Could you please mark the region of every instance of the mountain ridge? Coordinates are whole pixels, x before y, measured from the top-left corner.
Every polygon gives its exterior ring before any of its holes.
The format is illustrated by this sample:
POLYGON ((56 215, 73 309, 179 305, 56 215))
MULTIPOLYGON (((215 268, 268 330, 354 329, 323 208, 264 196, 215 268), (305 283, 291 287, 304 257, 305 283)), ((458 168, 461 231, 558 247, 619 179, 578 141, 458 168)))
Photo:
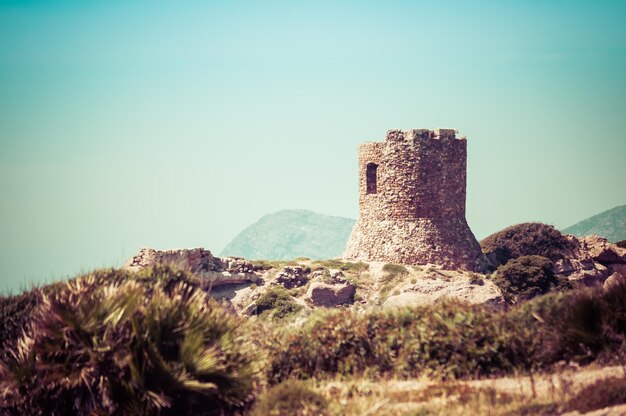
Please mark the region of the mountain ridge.
POLYGON ((626 239, 626 205, 621 205, 599 213, 563 229, 563 232, 580 236, 597 235, 606 238, 612 242, 617 242, 626 239))
POLYGON ((307 257, 313 259, 326 259, 341 256, 355 221, 354 219, 317 213, 306 209, 286 209, 265 215, 235 236, 220 253, 221 256, 236 256, 252 259, 285 260, 300 257, 307 257))

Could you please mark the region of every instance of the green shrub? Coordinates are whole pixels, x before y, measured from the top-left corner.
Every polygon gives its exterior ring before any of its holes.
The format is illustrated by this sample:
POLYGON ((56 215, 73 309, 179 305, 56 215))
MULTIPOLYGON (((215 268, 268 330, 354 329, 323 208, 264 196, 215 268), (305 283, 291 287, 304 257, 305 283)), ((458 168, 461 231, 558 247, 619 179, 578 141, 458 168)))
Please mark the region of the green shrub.
POLYGON ((626 346, 626 283, 622 278, 607 289, 599 288, 585 288, 570 292, 558 298, 553 307, 545 309, 535 314, 541 318, 546 328, 546 352, 561 359, 570 360, 583 363, 589 362, 604 354, 617 357, 616 352, 623 351, 626 346))
POLYGON ((395 264, 388 263, 383 266, 382 271, 386 272, 389 275, 396 276, 405 275, 409 273, 408 269, 404 266, 395 264))
POLYGON ((247 406, 250 401, 256 371, 248 342, 238 332, 239 320, 200 291, 183 282, 172 285, 161 280, 149 288, 136 279, 117 284, 99 285, 94 274, 67 282, 65 287, 44 298, 41 305, 33 312, 31 326, 11 352, 11 357, 0 364, 0 413, 41 415, 46 414, 152 414, 172 415, 187 414, 212 415, 231 414, 247 406))
POLYGON ((289 380, 271 387, 260 396, 252 411, 252 416, 281 416, 285 415, 302 416, 321 416, 325 415, 328 404, 327 400, 318 393, 307 387, 304 382, 297 380, 289 380))
POLYGON ((314 264, 324 268, 333 269, 338 269, 347 272, 357 273, 364 272, 369 270, 369 264, 362 262, 346 262, 336 259, 331 259, 329 260, 319 260, 314 262, 314 264))
POLYGON ((510 303, 517 303, 547 293, 552 290, 564 290, 572 287, 566 279, 559 279, 554 275, 552 263, 548 258, 540 256, 530 255, 532 256, 523 256, 510 260, 505 264, 498 268, 493 281, 501 290, 505 299, 510 303))
POLYGON ((273 319, 281 319, 296 313, 302 309, 302 306, 293 300, 293 298, 287 290, 279 286, 272 286, 260 296, 255 303, 255 314, 260 315, 268 316, 273 319))
POLYGON ((554 261, 563 258, 572 247, 572 243, 560 232, 552 226, 540 223, 524 223, 509 227, 501 231, 489 236, 480 242, 483 252, 493 261, 498 265, 505 264, 509 259, 513 259, 521 256, 536 255, 542 256, 554 261))

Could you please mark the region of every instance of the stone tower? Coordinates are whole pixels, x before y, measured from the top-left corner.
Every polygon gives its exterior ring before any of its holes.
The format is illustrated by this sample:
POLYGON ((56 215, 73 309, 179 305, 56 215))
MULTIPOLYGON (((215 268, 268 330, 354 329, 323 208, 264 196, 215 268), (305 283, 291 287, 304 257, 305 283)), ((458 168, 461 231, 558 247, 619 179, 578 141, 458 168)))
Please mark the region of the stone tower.
POLYGON ((416 129, 408 131, 394 130, 387 131, 386 141, 364 143, 359 146, 359 218, 354 227, 344 255, 345 260, 377 261, 416 265, 435 264, 447 269, 460 269, 479 272, 484 270, 485 260, 480 247, 466 221, 465 214, 466 190, 466 163, 467 153, 466 138, 455 138, 455 130, 447 129, 416 129))

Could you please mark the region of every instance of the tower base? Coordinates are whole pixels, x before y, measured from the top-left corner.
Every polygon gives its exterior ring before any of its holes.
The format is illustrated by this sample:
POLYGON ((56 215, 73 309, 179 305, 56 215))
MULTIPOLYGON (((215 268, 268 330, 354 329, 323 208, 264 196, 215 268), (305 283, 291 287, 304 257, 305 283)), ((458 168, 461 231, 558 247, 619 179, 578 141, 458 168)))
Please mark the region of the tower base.
POLYGON ((412 220, 398 220, 364 221, 359 218, 354 227, 343 256, 344 260, 363 261, 376 261, 412 265, 434 264, 450 270, 463 270, 477 272, 485 272, 486 260, 476 239, 465 220, 456 218, 423 218, 412 220))

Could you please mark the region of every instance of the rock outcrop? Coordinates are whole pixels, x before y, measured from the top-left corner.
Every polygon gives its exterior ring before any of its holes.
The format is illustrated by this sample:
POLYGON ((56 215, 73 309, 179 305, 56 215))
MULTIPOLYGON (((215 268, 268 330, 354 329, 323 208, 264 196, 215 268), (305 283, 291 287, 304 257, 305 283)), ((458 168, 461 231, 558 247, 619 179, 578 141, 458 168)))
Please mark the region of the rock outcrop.
POLYGON ((409 283, 399 289, 400 293, 389 297, 384 303, 384 307, 421 306, 435 303, 445 298, 459 300, 473 304, 483 304, 498 307, 505 305, 500 289, 490 280, 477 276, 463 275, 450 279, 419 279, 414 283, 409 283))
POLYGON ((214 257, 210 251, 202 248, 160 251, 150 248, 141 248, 138 254, 132 257, 123 267, 130 270, 138 270, 155 265, 164 264, 168 264, 185 270, 195 274, 198 274, 211 271, 223 271, 224 267, 221 259, 214 257))
POLYGON ((585 285, 592 285, 605 282, 610 276, 615 275, 615 278, 626 278, 626 249, 620 247, 611 243, 606 239, 598 236, 582 237, 576 237, 572 235, 566 235, 566 238, 570 241, 573 248, 564 258, 554 262, 554 268, 555 274, 568 278, 569 280, 581 283, 585 285))
POLYGON ((257 282, 259 278, 257 267, 243 259, 234 257, 222 258, 213 256, 211 252, 202 248, 159 251, 151 248, 142 248, 138 254, 134 256, 125 264, 123 268, 133 271, 138 271, 147 267, 158 265, 167 265, 190 272, 204 280, 203 286, 208 287, 249 282, 257 282))

